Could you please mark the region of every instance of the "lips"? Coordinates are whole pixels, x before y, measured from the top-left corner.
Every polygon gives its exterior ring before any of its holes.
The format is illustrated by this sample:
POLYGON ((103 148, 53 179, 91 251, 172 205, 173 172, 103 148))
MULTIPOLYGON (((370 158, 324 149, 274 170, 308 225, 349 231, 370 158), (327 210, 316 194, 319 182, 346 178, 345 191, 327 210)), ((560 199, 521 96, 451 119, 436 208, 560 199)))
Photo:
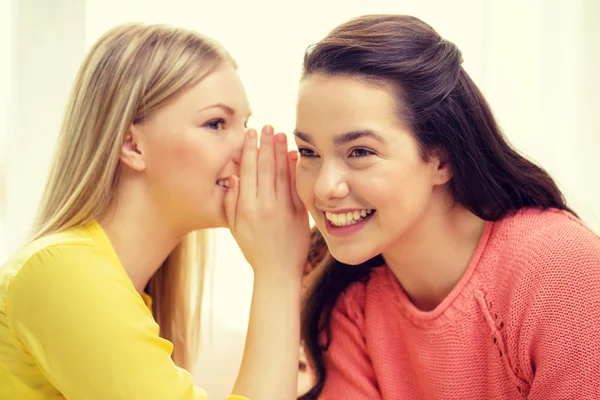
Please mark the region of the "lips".
POLYGON ((216 184, 222 188, 229 189, 229 178, 221 178, 216 181, 216 184))
POLYGON ((324 212, 325 216, 325 226, 327 233, 332 237, 347 238, 351 237, 361 231, 365 227, 376 212, 374 209, 356 209, 352 210, 346 210, 335 212, 324 212))

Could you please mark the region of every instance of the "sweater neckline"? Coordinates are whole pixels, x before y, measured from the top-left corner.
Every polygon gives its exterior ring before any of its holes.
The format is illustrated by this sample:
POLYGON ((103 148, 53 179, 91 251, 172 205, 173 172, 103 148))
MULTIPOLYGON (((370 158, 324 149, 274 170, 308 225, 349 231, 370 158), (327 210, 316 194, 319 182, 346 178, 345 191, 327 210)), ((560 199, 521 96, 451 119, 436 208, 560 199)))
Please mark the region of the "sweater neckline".
POLYGON ((432 311, 423 311, 417 308, 410 300, 399 282, 389 267, 384 266, 385 280, 388 284, 395 297, 397 302, 407 317, 416 322, 431 322, 445 316, 444 320, 451 319, 455 311, 462 308, 460 304, 468 289, 473 283, 475 273, 480 263, 479 262, 487 246, 495 223, 492 221, 486 221, 482 235, 465 271, 459 281, 445 298, 432 311))

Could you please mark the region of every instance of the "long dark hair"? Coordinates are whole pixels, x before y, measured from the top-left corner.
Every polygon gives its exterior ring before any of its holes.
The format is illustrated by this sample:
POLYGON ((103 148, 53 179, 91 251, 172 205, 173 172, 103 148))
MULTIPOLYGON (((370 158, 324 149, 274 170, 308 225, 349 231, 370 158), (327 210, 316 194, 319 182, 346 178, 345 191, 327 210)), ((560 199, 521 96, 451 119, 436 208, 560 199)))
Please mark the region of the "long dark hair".
MULTIPOLYGON (((462 56, 456 45, 443 39, 433 28, 415 17, 395 15, 369 15, 354 19, 337 27, 322 40, 308 49, 304 59, 304 78, 315 73, 352 76, 391 85, 395 90, 400 117, 411 129, 419 143, 424 159, 435 151, 443 154, 453 173, 447 187, 456 202, 486 221, 498 220, 510 213, 525 207, 556 208, 570 211, 560 190, 547 172, 521 155, 506 142, 483 95, 462 67, 462 56)), ((347 266, 334 259, 328 251, 322 235, 315 229, 312 233, 312 244, 309 262, 315 267, 309 276, 302 307, 302 340, 316 379, 314 386, 299 399, 303 400, 316 399, 322 391, 326 377, 323 355, 331 340, 330 321, 332 310, 338 298, 346 288, 354 282, 368 279, 372 268, 384 264, 381 255, 358 266, 347 266)))

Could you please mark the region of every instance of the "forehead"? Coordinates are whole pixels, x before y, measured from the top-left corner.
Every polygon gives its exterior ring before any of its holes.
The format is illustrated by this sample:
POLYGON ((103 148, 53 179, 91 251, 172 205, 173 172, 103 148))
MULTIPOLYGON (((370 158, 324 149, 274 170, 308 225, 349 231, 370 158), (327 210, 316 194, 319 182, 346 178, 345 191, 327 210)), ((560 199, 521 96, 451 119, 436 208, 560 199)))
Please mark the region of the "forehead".
POLYGON ((332 133, 338 133, 360 129, 369 129, 383 131, 391 127, 397 127, 399 123, 397 102, 390 88, 353 77, 315 74, 307 77, 301 81, 298 95, 296 128, 301 131, 315 134, 332 133))
POLYGON ((248 114, 250 108, 245 89, 235 68, 229 64, 221 67, 208 75, 189 90, 182 97, 195 107, 207 107, 211 105, 220 103, 225 104, 242 114, 248 114))

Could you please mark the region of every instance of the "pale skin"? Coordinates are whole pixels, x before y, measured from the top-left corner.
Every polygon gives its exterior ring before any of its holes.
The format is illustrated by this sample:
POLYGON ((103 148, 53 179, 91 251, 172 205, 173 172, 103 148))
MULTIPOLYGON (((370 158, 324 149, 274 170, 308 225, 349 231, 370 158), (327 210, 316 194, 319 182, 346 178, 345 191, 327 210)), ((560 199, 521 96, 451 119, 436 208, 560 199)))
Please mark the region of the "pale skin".
POLYGON ((304 79, 300 87, 297 110, 296 141, 301 156, 297 173, 297 190, 323 235, 333 256, 345 263, 355 265, 381 254, 417 309, 428 312, 436 308, 450 292, 463 275, 476 248, 484 228, 484 221, 453 201, 446 187, 453 173, 441 154, 432 154, 425 160, 421 155, 417 140, 398 115, 398 105, 391 89, 355 78, 315 74, 304 79), (325 212, 339 213, 343 211, 364 209, 375 210, 370 219, 348 235, 340 234, 343 230, 333 228, 327 220, 325 212))
POLYGON ((259 139, 256 130, 245 130, 250 110, 243 86, 234 68, 225 65, 158 111, 147 121, 131 126, 121 151, 121 167, 116 199, 107 214, 99 219, 136 289, 141 292, 163 261, 187 232, 203 228, 229 227, 254 272, 254 286, 245 351, 233 392, 254 399, 294 399, 297 392, 297 379, 301 277, 308 246, 308 214, 294 190, 297 153, 288 151, 285 134, 274 135, 273 128, 266 125, 259 139), (261 152, 257 150, 259 140, 261 152))

